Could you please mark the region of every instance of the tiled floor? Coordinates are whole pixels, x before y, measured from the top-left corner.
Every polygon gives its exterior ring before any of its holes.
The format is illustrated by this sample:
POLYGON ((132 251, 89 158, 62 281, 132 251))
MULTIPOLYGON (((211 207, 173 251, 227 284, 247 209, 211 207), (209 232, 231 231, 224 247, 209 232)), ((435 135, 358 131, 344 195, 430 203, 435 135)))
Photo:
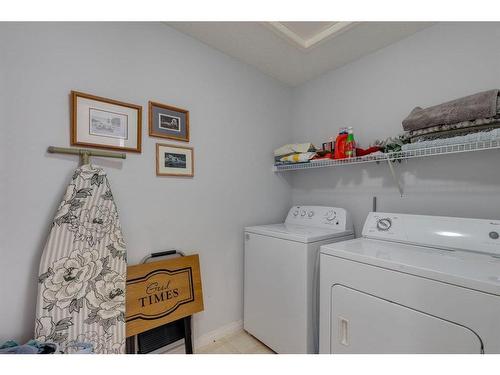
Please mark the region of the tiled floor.
POLYGON ((217 340, 212 343, 195 350, 195 354, 274 354, 274 352, 255 338, 242 330, 217 340))

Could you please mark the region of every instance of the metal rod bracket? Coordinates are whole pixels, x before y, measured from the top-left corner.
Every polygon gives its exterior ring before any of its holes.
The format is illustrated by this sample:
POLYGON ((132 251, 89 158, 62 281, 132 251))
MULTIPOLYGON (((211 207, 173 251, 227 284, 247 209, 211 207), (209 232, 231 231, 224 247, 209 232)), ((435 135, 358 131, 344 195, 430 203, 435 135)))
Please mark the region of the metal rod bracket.
POLYGON ((126 153, 120 153, 105 151, 94 150, 75 148, 70 148, 49 146, 47 150, 50 153, 58 153, 63 154, 80 155, 81 165, 90 164, 90 157, 108 157, 113 158, 126 159, 126 153))
POLYGON ((392 176, 395 183, 396 184, 401 197, 403 197, 404 193, 403 188, 400 182, 400 181, 396 175, 391 159, 387 158, 387 162, 392 176))

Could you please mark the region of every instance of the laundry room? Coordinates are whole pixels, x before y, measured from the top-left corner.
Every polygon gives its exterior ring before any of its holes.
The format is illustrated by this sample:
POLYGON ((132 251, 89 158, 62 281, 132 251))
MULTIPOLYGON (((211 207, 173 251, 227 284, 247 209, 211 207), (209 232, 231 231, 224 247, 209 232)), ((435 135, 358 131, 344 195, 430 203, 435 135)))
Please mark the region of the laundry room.
POLYGON ((449 16, 447 7, 411 17, 403 11, 386 18, 352 10, 338 13, 326 6, 305 17, 269 14, 260 9, 246 18, 240 11, 217 17, 212 9, 201 7, 190 17, 185 3, 171 13, 164 5, 147 15, 103 10, 105 16, 35 13, 24 17, 19 7, 0 17, 0 151, 0 302, 0 355, 0 361, 15 354, 110 354, 108 358, 193 358, 269 358, 335 359, 343 354, 500 354, 500 175, 496 164, 500 154, 500 20, 486 19, 479 14, 449 16))

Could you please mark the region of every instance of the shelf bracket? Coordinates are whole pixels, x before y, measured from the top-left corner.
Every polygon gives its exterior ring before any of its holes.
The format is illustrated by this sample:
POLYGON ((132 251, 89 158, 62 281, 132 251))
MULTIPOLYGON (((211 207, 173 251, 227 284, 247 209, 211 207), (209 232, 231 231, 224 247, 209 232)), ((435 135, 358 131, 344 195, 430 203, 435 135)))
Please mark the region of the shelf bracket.
POLYGON ((396 184, 399 191, 401 197, 403 197, 404 191, 403 193, 403 188, 398 177, 396 175, 391 159, 390 160, 388 156, 387 158, 387 162, 392 176, 395 183, 396 184))

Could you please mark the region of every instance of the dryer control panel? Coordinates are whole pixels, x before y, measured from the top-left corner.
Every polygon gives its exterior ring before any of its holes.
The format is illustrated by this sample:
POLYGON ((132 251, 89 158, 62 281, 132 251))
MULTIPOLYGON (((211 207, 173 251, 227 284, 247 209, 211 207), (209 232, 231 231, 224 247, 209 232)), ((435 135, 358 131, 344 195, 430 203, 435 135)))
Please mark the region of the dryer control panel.
POLYGON ((318 227, 322 228, 335 229, 345 231, 352 231, 353 229, 352 222, 346 210, 342 208, 319 206, 293 206, 288 213, 285 223, 318 227))
POLYGON ((466 218, 447 217, 371 212, 366 219, 362 233, 363 237, 384 240, 401 242, 411 244, 454 250, 462 250, 489 254, 500 256, 500 220, 490 220, 466 218))

